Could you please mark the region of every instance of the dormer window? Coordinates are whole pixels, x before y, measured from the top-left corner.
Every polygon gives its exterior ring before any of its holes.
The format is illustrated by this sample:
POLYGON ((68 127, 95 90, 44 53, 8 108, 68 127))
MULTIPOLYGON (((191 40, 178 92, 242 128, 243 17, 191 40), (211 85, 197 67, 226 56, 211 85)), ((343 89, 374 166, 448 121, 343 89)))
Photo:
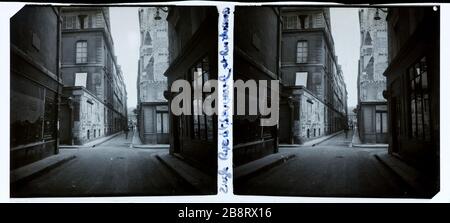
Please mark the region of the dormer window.
POLYGON ((289 15, 287 16, 283 16, 283 28, 286 29, 306 29, 310 28, 310 24, 309 26, 310 20, 310 16, 308 15, 289 15))
POLYGON ((78 15, 79 24, 79 28, 82 29, 88 28, 87 27, 87 20, 88 16, 86 15, 78 15))

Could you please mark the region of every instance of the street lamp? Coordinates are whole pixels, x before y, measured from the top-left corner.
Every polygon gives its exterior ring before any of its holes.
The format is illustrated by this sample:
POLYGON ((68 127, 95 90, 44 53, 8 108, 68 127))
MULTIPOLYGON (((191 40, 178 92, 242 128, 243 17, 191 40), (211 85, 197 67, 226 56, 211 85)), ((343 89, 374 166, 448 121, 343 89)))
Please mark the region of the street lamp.
POLYGON ((380 8, 376 8, 376 12, 374 18, 374 20, 381 20, 381 17, 379 15, 379 10, 380 10, 385 13, 387 13, 387 10, 384 10, 380 8))
POLYGON ((156 20, 160 20, 162 19, 159 13, 159 11, 160 9, 165 12, 167 13, 168 12, 168 8, 166 7, 156 7, 157 11, 156 10, 156 14, 154 18, 156 20))

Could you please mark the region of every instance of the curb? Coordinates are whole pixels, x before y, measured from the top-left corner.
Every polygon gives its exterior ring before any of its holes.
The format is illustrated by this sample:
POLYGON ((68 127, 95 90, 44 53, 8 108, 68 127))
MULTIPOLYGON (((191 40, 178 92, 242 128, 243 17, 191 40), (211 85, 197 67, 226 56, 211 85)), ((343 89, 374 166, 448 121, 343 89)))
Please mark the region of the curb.
POLYGON ((176 162, 179 162, 181 168, 177 168, 169 162, 161 157, 159 154, 155 155, 156 159, 162 163, 189 185, 195 190, 204 195, 212 195, 217 193, 216 181, 212 179, 212 178, 186 163, 182 160, 171 155, 170 159, 176 159, 176 162), (191 176, 187 173, 179 170, 181 169, 185 171, 190 171, 190 173, 195 172, 194 176, 195 175, 199 177, 191 176))
MULTIPOLYGON (((112 139, 121 134, 123 133, 121 132, 120 132, 104 137, 103 139, 98 141, 98 142, 94 144, 89 146, 83 145, 60 145, 59 148, 62 149, 80 149, 89 148, 93 148, 112 139)), ((89 143, 88 141, 87 145, 89 143)))
MULTIPOLYGON (((408 177, 406 173, 399 173, 403 170, 397 170, 386 161, 377 154, 372 155, 381 163, 387 168, 403 182, 408 188, 408 190, 412 192, 419 197, 423 197, 426 196, 424 192, 426 191, 424 187, 418 183, 416 182, 415 182, 418 176, 416 172, 409 176, 408 177)), ((401 161, 399 160, 399 162, 403 162, 401 161)))
POLYGON ((319 142, 313 143, 312 145, 308 145, 302 144, 305 146, 313 146, 313 147, 319 144, 332 138, 344 132, 343 131, 342 129, 341 131, 339 131, 337 132, 324 137, 323 140, 317 141, 319 142))
POLYGON ((291 159, 295 157, 295 153, 292 153, 288 154, 276 154, 270 155, 243 165, 234 169, 234 181, 236 182, 244 180, 252 177, 264 171, 266 171, 274 167, 286 162, 291 159), (280 156, 271 161, 272 157, 270 156, 280 156), (259 161, 261 164, 257 165, 259 161), (251 167, 251 165, 253 165, 256 167, 251 167), (269 160, 267 161, 264 160, 269 160))
POLYGON ((309 141, 307 141, 302 144, 280 144, 279 147, 285 147, 283 148, 294 147, 307 147, 311 146, 313 147, 336 136, 343 133, 343 130, 336 132, 329 135, 324 136, 320 138, 313 139, 309 141), (314 140, 316 140, 318 141, 311 144, 314 140))
POLYGON ((28 174, 22 174, 22 177, 20 172, 21 168, 15 170, 10 173, 10 178, 11 182, 10 183, 12 187, 15 186, 19 185, 26 182, 36 178, 53 169, 71 160, 76 158, 76 155, 70 155, 60 160, 58 160, 44 167, 38 168, 34 171, 28 174))
POLYGON ((351 144, 351 147, 364 148, 388 148, 388 144, 383 145, 379 145, 363 144, 351 144))
POLYGON ((164 146, 165 145, 160 146, 146 145, 136 145, 132 144, 132 148, 147 149, 169 149, 170 147, 170 145, 164 146))

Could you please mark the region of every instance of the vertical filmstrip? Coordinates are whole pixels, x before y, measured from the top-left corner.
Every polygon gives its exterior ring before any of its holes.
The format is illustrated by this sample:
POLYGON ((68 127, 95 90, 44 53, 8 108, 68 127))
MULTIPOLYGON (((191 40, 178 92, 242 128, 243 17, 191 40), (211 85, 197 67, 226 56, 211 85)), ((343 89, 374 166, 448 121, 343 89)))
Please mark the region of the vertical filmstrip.
POLYGON ((218 194, 227 195, 233 195, 233 182, 232 177, 233 167, 232 162, 233 130, 232 126, 233 116, 233 62, 233 33, 234 11, 234 6, 218 6, 219 15, 218 26, 219 31, 218 40, 218 94, 218 178, 218 194))

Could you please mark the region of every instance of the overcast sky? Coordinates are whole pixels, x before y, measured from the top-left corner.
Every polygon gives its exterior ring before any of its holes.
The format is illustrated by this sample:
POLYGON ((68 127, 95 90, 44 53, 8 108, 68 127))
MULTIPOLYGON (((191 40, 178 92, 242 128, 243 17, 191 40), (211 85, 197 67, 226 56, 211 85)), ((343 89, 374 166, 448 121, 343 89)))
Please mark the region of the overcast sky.
MULTIPOLYGON (((112 34, 119 65, 121 65, 123 72, 128 95, 128 99, 127 103, 128 107, 135 107, 137 103, 137 71, 139 55, 139 34, 138 11, 138 7, 112 7, 110 10, 112 34)), ((332 33, 335 44, 335 50, 338 57, 338 61, 342 68, 348 92, 348 106, 355 106, 357 102, 357 90, 356 85, 357 77, 360 40, 358 14, 356 8, 331 8, 331 23, 332 33)))
POLYGON ((349 107, 354 107, 357 103, 357 87, 358 65, 360 42, 359 20, 358 15, 358 8, 331 8, 330 12, 332 33, 335 45, 335 51, 338 57, 338 62, 342 67, 345 82, 347 87, 348 95, 348 101, 347 103, 349 107))
POLYGON ((137 101, 137 78, 139 54, 139 47, 140 41, 139 32, 138 7, 111 7, 110 12, 111 30, 114 43, 115 53, 118 59, 118 64, 121 66, 123 73, 128 96, 127 107, 136 107, 137 101))

